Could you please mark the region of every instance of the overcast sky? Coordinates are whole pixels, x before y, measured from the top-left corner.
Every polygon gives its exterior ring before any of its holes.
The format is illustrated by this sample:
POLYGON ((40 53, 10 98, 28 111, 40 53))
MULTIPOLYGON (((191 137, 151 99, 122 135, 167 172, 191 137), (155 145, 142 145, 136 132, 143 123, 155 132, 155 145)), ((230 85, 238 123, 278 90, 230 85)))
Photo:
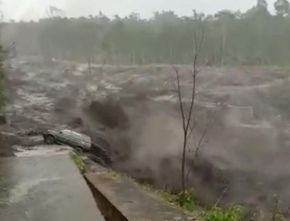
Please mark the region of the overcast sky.
MULTIPOLYGON (((130 14, 132 12, 137 12, 143 17, 147 18, 152 16, 153 12, 164 10, 172 10, 181 15, 191 15, 194 8, 207 14, 211 14, 223 9, 238 10, 244 11, 256 4, 256 0, 2 0, 2 9, 6 20, 7 19, 13 19, 17 20, 21 19, 25 20, 36 19, 45 16, 45 12, 49 5, 55 6, 64 10, 67 16, 86 16, 90 14, 94 15, 101 11, 108 16, 112 16, 116 14, 123 16, 130 14)), ((268 0, 270 10, 272 10, 274 0, 268 0)))

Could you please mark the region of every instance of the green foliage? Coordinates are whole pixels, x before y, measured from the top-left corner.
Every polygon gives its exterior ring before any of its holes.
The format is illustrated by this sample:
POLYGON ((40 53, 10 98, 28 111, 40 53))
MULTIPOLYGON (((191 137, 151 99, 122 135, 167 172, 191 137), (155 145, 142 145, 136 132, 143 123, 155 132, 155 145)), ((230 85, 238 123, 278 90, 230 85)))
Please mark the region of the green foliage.
POLYGON ((178 196, 178 201, 177 201, 181 207, 188 211, 192 212, 193 211, 197 209, 197 206, 196 201, 194 197, 193 193, 192 193, 188 191, 184 192, 186 193, 180 193, 176 196, 178 196))
POLYGON ((122 19, 118 16, 112 19, 100 14, 95 16, 76 18, 55 18, 43 19, 38 22, 23 22, 2 24, 8 29, 14 30, 14 35, 9 34, 8 38, 16 42, 18 53, 29 55, 43 55, 49 58, 53 57, 62 59, 75 60, 86 62, 90 60, 97 63, 132 64, 163 63, 182 63, 187 64, 192 63, 195 33, 205 30, 205 40, 202 54, 200 56, 200 62, 208 65, 245 64, 249 65, 272 64, 289 64, 290 58, 290 46, 289 42, 290 30, 290 16, 287 16, 289 9, 288 0, 278 0, 276 4, 277 15, 272 15, 268 12, 266 0, 258 0, 257 5, 244 13, 224 10, 214 15, 207 15, 195 13, 190 16, 180 17, 171 11, 156 12, 152 19, 141 19, 136 13, 122 19), (34 42, 28 45, 27 42, 34 42))
POLYGON ((160 194, 164 200, 170 203, 175 205, 179 205, 178 200, 179 202, 178 198, 178 195, 170 193, 171 192, 161 191, 160 194))
POLYGON ((75 152, 72 152, 70 155, 72 160, 73 160, 76 166, 77 166, 81 173, 85 173, 87 171, 87 167, 85 163, 79 154, 75 152))
POLYGON ((209 209, 201 208, 198 204, 195 198, 193 193, 189 191, 184 192, 186 193, 180 193, 176 194, 167 192, 160 192, 161 195, 163 199, 170 203, 179 207, 180 207, 186 211, 191 212, 198 212, 205 221, 242 221, 243 216, 241 208, 237 206, 234 206, 226 208, 216 208, 209 209))
POLYGON ((274 4, 274 5, 277 15, 282 16, 290 15, 289 14, 290 10, 289 5, 289 1, 287 0, 277 0, 274 4))
POLYGON ((229 208, 224 208, 226 209, 218 208, 214 208, 210 210, 206 211, 205 210, 202 214, 202 217, 207 221, 242 221, 242 213, 240 208, 238 207, 231 207, 229 208))
POLYGON ((287 219, 281 214, 275 214, 272 218, 273 221, 286 221, 287 219))
POLYGON ((192 212, 196 211, 200 209, 196 202, 196 200, 194 197, 193 193, 189 191, 187 191, 184 193, 178 193, 176 194, 163 191, 165 192, 160 192, 161 195, 164 200, 174 205, 178 206, 187 211, 192 212))

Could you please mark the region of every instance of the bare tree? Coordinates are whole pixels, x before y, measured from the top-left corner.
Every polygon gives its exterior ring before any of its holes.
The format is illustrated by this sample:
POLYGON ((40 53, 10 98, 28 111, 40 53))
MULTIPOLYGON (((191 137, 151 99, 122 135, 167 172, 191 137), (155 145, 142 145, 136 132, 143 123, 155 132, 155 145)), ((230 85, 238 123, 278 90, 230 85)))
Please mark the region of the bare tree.
POLYGON ((89 56, 87 61, 88 65, 88 75, 91 76, 92 74, 92 58, 93 57, 89 56))
MULTIPOLYGON (((197 89, 197 77, 199 72, 197 67, 199 60, 199 58, 204 40, 204 30, 201 25, 201 33, 199 36, 196 31, 194 37, 193 62, 191 75, 192 79, 191 86, 191 94, 189 104, 189 108, 186 108, 186 103, 182 93, 182 89, 180 73, 178 68, 174 67, 176 78, 176 92, 177 92, 179 108, 181 116, 182 122, 183 139, 182 150, 181 174, 181 181, 182 193, 185 194, 186 188, 186 176, 185 172, 186 158, 187 151, 189 138, 193 131, 192 124, 194 117, 194 108, 196 103, 197 89)), ((199 141, 195 150, 195 156, 197 156, 200 148, 205 137, 207 131, 206 129, 199 141)))

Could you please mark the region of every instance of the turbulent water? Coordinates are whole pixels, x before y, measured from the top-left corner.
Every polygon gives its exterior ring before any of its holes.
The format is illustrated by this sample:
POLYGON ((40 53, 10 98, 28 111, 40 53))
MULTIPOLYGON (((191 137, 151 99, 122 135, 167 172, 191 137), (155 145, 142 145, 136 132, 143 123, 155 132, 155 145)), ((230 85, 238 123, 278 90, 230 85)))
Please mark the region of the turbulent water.
MULTIPOLYGON (((56 61, 48 65, 39 58, 22 58, 11 62, 12 69, 8 79, 12 99, 7 111, 10 117, 10 127, 19 130, 57 127, 62 128, 69 128, 87 133, 94 138, 96 133, 102 133, 110 144, 110 151, 114 160, 114 169, 124 172, 142 181, 151 183, 160 188, 176 189, 180 188, 180 158, 182 142, 182 127, 175 88, 175 76, 172 67, 159 65, 145 66, 109 66, 95 65, 90 73, 85 64, 56 61)), ((278 196, 280 209, 287 214, 290 196, 289 154, 290 130, 289 124, 290 114, 290 80, 287 72, 279 68, 261 67, 217 68, 200 67, 197 85, 198 95, 194 110, 193 133, 189 140, 187 166, 187 184, 195 190, 200 201, 208 204, 216 202, 222 195, 222 203, 236 202, 254 206, 269 212, 275 202, 274 195, 278 196), (193 158, 196 146, 205 133, 198 159, 193 158)), ((185 103, 189 101, 191 92, 191 66, 179 66, 182 83, 182 94, 185 103)))

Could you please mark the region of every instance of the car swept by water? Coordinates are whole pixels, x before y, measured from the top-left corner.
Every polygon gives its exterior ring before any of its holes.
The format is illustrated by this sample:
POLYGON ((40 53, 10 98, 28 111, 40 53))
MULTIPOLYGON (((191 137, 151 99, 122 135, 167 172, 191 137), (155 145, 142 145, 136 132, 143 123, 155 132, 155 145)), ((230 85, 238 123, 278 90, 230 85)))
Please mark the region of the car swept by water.
POLYGON ((86 135, 78 133, 77 132, 65 129, 66 130, 47 130, 47 131, 43 133, 43 137, 46 144, 63 144, 68 145, 75 148, 80 151, 85 150, 90 150, 92 147, 92 143, 91 138, 86 135))
POLYGON ((101 160, 103 164, 107 164, 105 165, 111 164, 111 160, 106 150, 99 144, 93 143, 91 138, 88 136, 84 134, 78 133, 74 131, 66 129, 62 130, 48 130, 43 132, 42 135, 44 139, 44 142, 49 145, 58 144, 66 145, 70 146, 76 150, 78 152, 84 152, 89 153, 94 155, 94 160, 97 156, 97 161, 101 160))

